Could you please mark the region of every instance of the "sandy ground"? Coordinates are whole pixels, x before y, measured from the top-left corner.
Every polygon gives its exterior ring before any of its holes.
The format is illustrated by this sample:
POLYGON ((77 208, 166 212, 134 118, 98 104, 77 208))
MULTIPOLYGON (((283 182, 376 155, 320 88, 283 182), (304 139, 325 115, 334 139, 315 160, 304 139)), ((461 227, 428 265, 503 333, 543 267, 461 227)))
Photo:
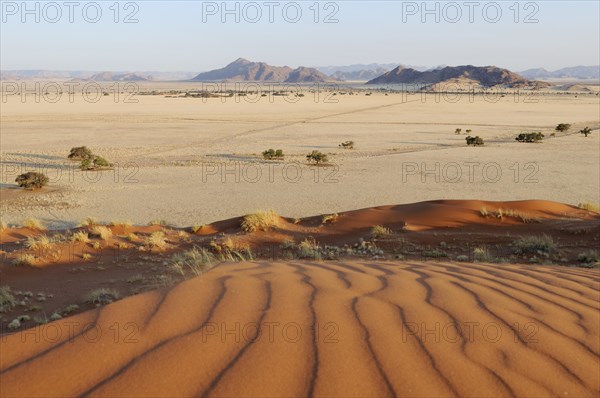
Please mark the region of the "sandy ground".
MULTIPOLYGON (((89 215, 104 221, 127 219, 138 225, 160 218, 179 226, 208 223, 267 208, 292 218, 376 206, 445 198, 494 200, 545 199, 568 203, 599 202, 600 131, 599 97, 593 94, 530 95, 484 98, 464 95, 456 99, 451 96, 411 94, 335 95, 321 93, 318 98, 307 90, 305 97, 288 99, 277 97, 210 99, 149 96, 104 95, 98 102, 86 102, 82 95, 75 95, 72 102, 66 94, 56 104, 42 98, 37 104, 33 95, 3 97, 1 123, 1 209, 3 221, 16 224, 28 217, 36 217, 52 227, 71 226, 89 215), (117 164, 114 170, 82 173, 66 157, 71 146, 85 145, 117 164), (43 169, 51 178, 51 184, 44 192, 14 192, 14 179, 20 172, 43 169), (566 135, 558 134, 541 144, 515 143, 514 136, 523 131, 544 131, 548 137, 557 123, 573 123, 573 129, 566 135), (329 154, 331 166, 317 168, 306 165, 305 155, 315 148, 329 154), (464 135, 454 135, 455 128, 470 129, 486 141, 485 148, 466 148, 464 135), (283 149, 287 156, 283 162, 264 162, 259 153, 270 147, 283 149), (356 141, 355 150, 341 150, 337 145, 346 140, 356 141), (575 133, 586 125, 596 130, 587 138, 575 133)), ((171 88, 187 88, 172 82, 171 88)))
POLYGON ((204 275, 171 288, 149 292, 3 339, 0 366, 3 396, 255 396, 265 397, 304 396, 386 397, 390 396, 444 397, 448 396, 595 397, 600 392, 598 270, 567 269, 562 267, 502 266, 475 264, 346 261, 321 263, 301 261, 222 264, 204 275))

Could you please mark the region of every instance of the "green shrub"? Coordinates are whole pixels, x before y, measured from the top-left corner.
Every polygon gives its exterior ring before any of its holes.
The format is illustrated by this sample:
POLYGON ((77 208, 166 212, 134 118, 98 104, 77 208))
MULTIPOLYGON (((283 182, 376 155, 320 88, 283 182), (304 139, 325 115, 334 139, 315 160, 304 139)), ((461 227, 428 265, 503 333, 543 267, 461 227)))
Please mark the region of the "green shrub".
POLYGON ((46 185, 49 181, 48 177, 41 173, 33 172, 28 172, 18 176, 14 181, 21 187, 27 189, 32 189, 41 188, 46 185))
POLYGON ((82 146, 80 147, 74 147, 70 150, 70 154, 68 156, 69 159, 76 160, 80 160, 89 159, 93 157, 92 151, 88 148, 86 146, 82 146))
POLYGON ((472 137, 473 136, 469 136, 465 138, 465 139, 468 146, 483 146, 484 144, 484 142, 482 138, 478 136, 472 137))
POLYGON ((306 157, 308 161, 316 164, 317 165, 321 163, 329 161, 327 155, 322 153, 322 152, 315 150, 314 150, 310 153, 306 156, 306 157))
POLYGON ((599 261, 598 252, 594 250, 590 250, 586 252, 584 252, 579 254, 577 258, 579 262, 589 264, 595 263, 599 261))
POLYGON ((569 124, 561 123, 557 125, 555 129, 556 131, 565 132, 569 130, 571 126, 571 124, 569 124))
POLYGON ((95 170, 103 168, 112 167, 112 164, 109 162, 104 158, 100 156, 94 156, 91 158, 85 159, 81 161, 80 168, 82 170, 95 170))
POLYGON ((534 132, 530 133, 520 133, 515 139, 516 141, 523 142, 533 143, 534 142, 539 142, 543 140, 544 136, 544 134, 540 132, 534 132))
POLYGON ((515 250, 515 254, 522 254, 529 253, 533 254, 542 253, 548 254, 552 252, 557 248, 551 236, 545 234, 540 236, 531 236, 523 237, 514 242, 515 250))
POLYGON ((284 155, 283 150, 279 149, 275 150, 273 149, 269 149, 262 152, 262 154, 264 159, 267 160, 280 159, 284 158, 284 155))

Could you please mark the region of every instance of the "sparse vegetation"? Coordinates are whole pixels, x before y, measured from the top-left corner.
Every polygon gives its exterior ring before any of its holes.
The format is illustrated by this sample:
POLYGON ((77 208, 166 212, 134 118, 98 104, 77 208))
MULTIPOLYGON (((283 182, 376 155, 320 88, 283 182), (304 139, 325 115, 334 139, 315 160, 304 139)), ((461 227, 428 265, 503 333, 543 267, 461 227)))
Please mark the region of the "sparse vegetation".
POLYGON ((3 221, 0 221, 0 232, 2 232, 7 229, 8 229, 8 225, 3 221))
POLYGON ((371 230, 371 236, 374 238, 380 238, 392 234, 392 232, 390 229, 380 225, 375 225, 371 230))
POLYGON ((515 252, 517 254, 550 254, 556 250, 556 245, 551 236, 545 234, 540 236, 528 236, 519 238, 518 240, 514 242, 515 252))
POLYGON ((195 275, 199 275, 205 272, 213 266, 216 261, 215 256, 205 248, 195 247, 174 256, 173 255, 171 267, 182 275, 185 276, 188 271, 195 275))
POLYGON ((112 236, 112 232, 108 227, 101 225, 97 225, 92 228, 91 233, 95 236, 102 240, 107 240, 111 238, 112 236))
POLYGON ((354 149, 354 141, 353 141, 349 140, 351 141, 346 141, 339 144, 339 147, 343 149, 354 149))
POLYGON ((472 137, 473 136, 469 136, 465 138, 465 139, 468 146, 483 146, 484 144, 484 142, 482 138, 478 136, 472 137))
POLYGON ((313 237, 307 238, 302 241, 298 246, 298 258, 311 258, 316 260, 321 259, 321 253, 320 246, 313 237))
POLYGON ((599 261, 598 252, 594 250, 588 250, 590 251, 583 252, 578 255, 577 259, 580 263, 589 264, 593 264, 598 262, 599 261))
POLYGON ((561 132, 565 132, 567 131, 571 128, 571 124, 561 123, 556 126, 555 130, 561 132))
POLYGON ((308 162, 316 164, 317 165, 328 161, 328 156, 320 151, 314 150, 306 156, 308 162))
POLYGON ((514 139, 517 141, 530 143, 541 142, 545 136, 544 135, 543 133, 539 132, 533 132, 529 133, 521 133, 514 139))
POLYGON ((28 172, 18 176, 15 180, 19 187, 27 189, 39 189, 43 187, 48 184, 49 178, 45 175, 41 173, 35 172, 28 172))
POLYGON ((23 223, 23 227, 24 227, 35 230, 41 231, 45 231, 46 229, 42 222, 34 218, 28 218, 30 219, 26 219, 23 223))
POLYGON ((36 260, 35 256, 31 255, 33 254, 28 254, 22 253, 17 255, 17 256, 13 261, 13 265, 18 266, 32 266, 35 264, 36 260))
POLYGON ((50 249, 52 246, 52 242, 50 238, 46 235, 42 235, 37 237, 29 236, 25 242, 25 245, 28 249, 38 251, 44 251, 50 249))
POLYGON ((148 238, 147 242, 149 246, 155 248, 162 249, 166 248, 167 245, 165 233, 161 231, 156 231, 151 233, 151 234, 148 238))
POLYGON ((79 232, 75 232, 71 237, 71 241, 76 242, 86 243, 90 242, 88 232, 84 231, 77 231, 79 232))
POLYGON ((473 250, 473 257, 475 261, 486 262, 496 262, 495 258, 490 254, 489 250, 485 247, 478 247, 473 250))
POLYGON ((16 303, 16 300, 9 286, 5 285, 5 286, 0 287, 0 313, 5 312, 15 307, 16 303))
POLYGON ((584 202, 579 204, 578 207, 582 209, 598 213, 600 213, 600 206, 596 204, 588 202, 584 202))
POLYGON ((78 224, 78 227, 92 227, 98 223, 98 222, 95 218, 91 217, 87 217, 78 224))
POLYGON ((80 164, 80 169, 85 171, 88 170, 98 170, 112 167, 114 165, 108 161, 104 158, 100 156, 93 156, 93 157, 82 160, 80 164))
POLYGON ((262 152, 263 158, 266 160, 282 159, 284 158, 284 154, 282 149, 276 149, 278 150, 271 149, 269 149, 262 152))
POLYGON ((455 134, 458 135, 460 135, 462 131, 462 129, 460 128, 456 128, 455 130, 455 134))
POLYGON ((194 233, 198 233, 198 231, 199 231, 205 226, 201 225, 197 225, 197 224, 191 227, 191 231, 194 233))
POLYGON ((93 155, 92 151, 88 148, 86 146, 82 146, 80 147, 74 147, 70 150, 70 154, 68 155, 68 159, 82 161, 80 160, 90 159, 93 155))
POLYGON ((333 214, 325 215, 322 217, 322 224, 328 224, 335 223, 339 217, 340 216, 336 213, 333 214))
POLYGON ((241 223, 241 227, 244 231, 249 232, 253 232, 259 230, 265 231, 273 227, 276 227, 279 223, 280 217, 272 210, 268 210, 266 211, 260 211, 250 214, 246 215, 243 219, 241 223))
POLYGON ((114 289, 104 288, 100 288, 92 291, 87 294, 85 298, 85 301, 92 304, 101 305, 112 303, 114 301, 119 298, 119 293, 114 289))
POLYGON ((591 134, 591 130, 592 131, 589 127, 585 127, 585 128, 579 131, 579 133, 585 136, 586 137, 591 134))

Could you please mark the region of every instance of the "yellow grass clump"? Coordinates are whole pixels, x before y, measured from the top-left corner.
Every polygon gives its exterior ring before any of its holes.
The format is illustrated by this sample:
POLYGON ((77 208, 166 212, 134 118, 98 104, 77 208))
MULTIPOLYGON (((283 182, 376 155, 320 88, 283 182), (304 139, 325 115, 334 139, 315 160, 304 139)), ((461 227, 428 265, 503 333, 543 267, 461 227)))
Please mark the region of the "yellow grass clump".
POLYGON ((107 240, 112 236, 112 232, 108 227, 104 226, 96 226, 90 231, 94 234, 99 236, 101 240, 107 240))
POLYGON ((241 226, 244 231, 249 232, 253 232, 259 230, 265 231, 272 227, 276 227, 279 223, 280 217, 272 210, 265 211, 258 211, 254 213, 246 215, 241 222, 241 226))
POLYGON ((34 218, 29 218, 23 222, 23 227, 24 227, 36 230, 42 231, 46 230, 46 228, 42 223, 42 222, 34 218))

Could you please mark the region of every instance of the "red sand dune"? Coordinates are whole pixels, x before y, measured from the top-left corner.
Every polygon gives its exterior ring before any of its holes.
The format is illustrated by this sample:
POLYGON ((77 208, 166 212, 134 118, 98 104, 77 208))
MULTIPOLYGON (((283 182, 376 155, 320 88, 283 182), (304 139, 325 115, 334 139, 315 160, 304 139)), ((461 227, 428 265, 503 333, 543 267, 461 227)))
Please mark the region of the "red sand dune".
POLYGON ((233 396, 339 396, 370 397, 400 396, 421 397, 465 396, 478 397, 523 396, 559 396, 598 397, 600 390, 600 273, 597 269, 420 262, 317 262, 292 261, 223 264, 200 276, 170 288, 133 296, 107 306, 5 337, 0 344, 0 392, 2 396, 233 396))

